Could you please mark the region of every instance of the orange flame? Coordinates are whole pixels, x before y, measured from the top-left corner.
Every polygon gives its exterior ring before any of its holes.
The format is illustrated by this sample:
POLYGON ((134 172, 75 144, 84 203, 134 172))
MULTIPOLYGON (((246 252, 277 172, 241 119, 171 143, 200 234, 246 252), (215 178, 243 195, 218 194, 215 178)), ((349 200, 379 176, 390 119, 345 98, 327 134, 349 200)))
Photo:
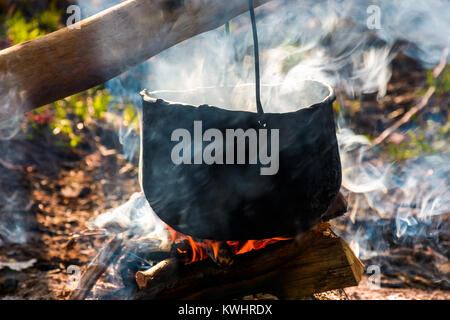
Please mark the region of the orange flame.
MULTIPOLYGON (((208 252, 212 252, 214 258, 217 258, 219 253, 220 241, 210 240, 202 240, 202 242, 196 242, 191 236, 187 236, 176 231, 167 225, 170 234, 172 243, 173 243, 179 240, 187 240, 190 247, 190 251, 177 248, 177 251, 181 254, 186 254, 191 253, 191 257, 187 264, 203 260, 209 257, 208 252)), ((259 240, 237 241, 226 241, 231 250, 234 255, 244 254, 253 250, 259 250, 264 248, 269 245, 281 241, 290 240, 294 238, 275 237, 275 238, 259 240)))

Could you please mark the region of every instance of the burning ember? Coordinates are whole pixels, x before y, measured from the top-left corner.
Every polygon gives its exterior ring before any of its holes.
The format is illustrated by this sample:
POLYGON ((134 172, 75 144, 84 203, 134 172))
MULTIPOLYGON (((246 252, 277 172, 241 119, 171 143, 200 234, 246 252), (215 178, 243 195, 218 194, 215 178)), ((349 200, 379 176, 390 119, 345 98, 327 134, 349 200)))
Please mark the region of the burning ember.
POLYGON ((221 248, 226 247, 232 255, 244 254, 253 250, 260 250, 271 244, 281 241, 290 240, 294 238, 277 237, 269 239, 240 241, 226 241, 204 240, 196 241, 191 237, 178 232, 169 226, 166 227, 170 233, 172 244, 180 254, 187 254, 186 264, 190 264, 210 257, 216 260, 219 256, 221 248), (178 243, 188 244, 188 247, 179 248, 178 243))

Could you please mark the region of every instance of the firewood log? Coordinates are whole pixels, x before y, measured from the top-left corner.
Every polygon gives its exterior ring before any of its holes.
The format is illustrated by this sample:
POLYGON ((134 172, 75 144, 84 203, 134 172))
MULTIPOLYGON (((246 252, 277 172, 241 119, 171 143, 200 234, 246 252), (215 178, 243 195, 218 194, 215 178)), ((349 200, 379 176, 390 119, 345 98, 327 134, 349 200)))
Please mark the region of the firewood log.
POLYGON ((85 299, 88 295, 90 291, 97 281, 103 274, 108 267, 110 265, 117 259, 120 254, 122 248, 123 238, 120 236, 114 236, 100 251, 94 258, 87 267, 81 276, 78 288, 71 292, 68 298, 70 300, 81 300, 85 299))
POLYGON ((312 230, 302 235, 299 239, 288 241, 283 241, 261 250, 254 251, 234 257, 234 263, 226 267, 219 267, 210 259, 187 265, 176 265, 175 260, 165 261, 156 268, 138 272, 135 277, 140 289, 137 293, 137 298, 146 299, 209 299, 234 298, 257 292, 272 293, 284 299, 295 299, 315 293, 340 288, 357 285, 361 279, 363 271, 363 265, 343 240, 332 233, 328 228, 329 224, 323 223, 312 230))

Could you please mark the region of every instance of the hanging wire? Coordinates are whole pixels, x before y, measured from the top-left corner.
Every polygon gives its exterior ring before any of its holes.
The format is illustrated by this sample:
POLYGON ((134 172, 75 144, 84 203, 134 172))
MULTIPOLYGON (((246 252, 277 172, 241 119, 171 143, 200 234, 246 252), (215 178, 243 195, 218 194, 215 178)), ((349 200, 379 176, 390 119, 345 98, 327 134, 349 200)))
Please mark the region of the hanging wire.
POLYGON ((252 28, 254 47, 254 54, 255 76, 256 98, 256 102, 258 114, 262 114, 264 113, 261 102, 260 95, 260 80, 259 57, 259 52, 258 39, 256 23, 255 15, 254 10, 254 5, 253 0, 249 0, 249 9, 251 18, 252 28))
MULTIPOLYGON (((231 43, 230 38, 231 40, 230 33, 230 23, 228 20, 225 25, 225 26, 226 44, 227 42, 226 48, 228 48, 228 45, 231 43)), ((228 82, 228 67, 226 62, 224 65, 223 81, 223 85, 226 86, 228 82)))
POLYGON ((225 25, 225 32, 228 37, 230 34, 230 23, 228 20, 225 25))

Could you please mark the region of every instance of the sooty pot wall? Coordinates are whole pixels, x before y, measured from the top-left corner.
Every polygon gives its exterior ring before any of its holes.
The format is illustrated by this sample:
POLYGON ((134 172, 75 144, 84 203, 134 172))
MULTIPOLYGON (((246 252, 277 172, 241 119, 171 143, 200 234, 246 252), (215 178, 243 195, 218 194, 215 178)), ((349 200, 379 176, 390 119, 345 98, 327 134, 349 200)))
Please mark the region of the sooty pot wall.
MULTIPOLYGON (((273 104, 294 103, 301 99, 279 93, 279 88, 262 88, 271 97, 277 97, 276 101, 267 101, 263 103, 266 112, 272 103, 272 110, 290 110, 284 113, 265 113, 261 115, 250 111, 229 110, 227 103, 237 104, 222 98, 215 88, 181 92, 165 92, 149 95, 143 93, 143 115, 141 155, 141 182, 146 197, 156 214, 165 222, 178 231, 196 238, 220 240, 245 240, 297 235, 315 225, 337 197, 341 184, 341 167, 336 136, 332 105, 335 97, 330 87, 317 82, 307 81, 297 93, 304 101, 297 107, 286 107, 273 104), (230 129, 253 129, 256 133, 266 132, 269 143, 269 152, 276 150, 270 135, 278 130, 279 158, 278 171, 274 174, 263 175, 261 169, 270 166, 261 163, 261 159, 257 156, 256 164, 248 159, 254 151, 247 138, 245 145, 246 155, 245 164, 237 164, 238 144, 236 139, 233 149, 225 148, 227 141, 223 141, 223 164, 208 164, 201 160, 202 153, 211 142, 197 139, 207 130, 213 128, 219 130, 222 137, 226 137, 230 129), (189 152, 183 154, 185 162, 181 164, 174 163, 172 153, 181 140, 172 141, 172 135, 179 128, 190 136, 189 152), (224 105, 227 109, 204 105, 210 98, 224 105), (193 101, 201 106, 188 105, 183 103, 167 102, 168 100, 188 102, 193 101), (234 151, 233 164, 227 163, 227 154, 234 151)), ((264 134, 257 147, 258 153, 264 143, 264 134)), ((241 93, 233 91, 231 99, 241 93)), ((275 159, 272 164, 272 169, 276 168, 275 159)))

